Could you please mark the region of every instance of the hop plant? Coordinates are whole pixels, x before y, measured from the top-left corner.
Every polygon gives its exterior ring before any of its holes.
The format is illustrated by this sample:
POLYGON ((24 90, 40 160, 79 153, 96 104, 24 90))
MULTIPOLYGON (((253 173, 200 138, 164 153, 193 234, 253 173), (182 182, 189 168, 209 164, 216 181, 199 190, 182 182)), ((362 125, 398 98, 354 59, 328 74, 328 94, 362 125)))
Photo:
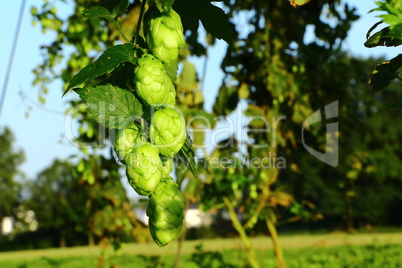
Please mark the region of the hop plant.
POLYGON ((142 134, 140 128, 138 127, 134 124, 130 125, 130 126, 120 130, 116 130, 115 135, 114 143, 114 147, 115 151, 118 156, 119 160, 124 160, 129 153, 135 148, 140 146, 144 144, 142 140, 142 134))
POLYGON ((164 178, 169 177, 171 172, 172 172, 173 168, 173 160, 171 158, 164 156, 161 157, 162 165, 162 178, 164 178))
POLYGON ((151 235, 153 239, 159 247, 165 246, 176 238, 179 234, 183 226, 185 198, 178 188, 178 185, 173 182, 170 177, 162 179, 160 183, 151 196, 146 213, 149 218, 149 226, 151 235))
POLYGON ((145 16, 144 23, 144 31, 147 43, 149 48, 155 56, 163 62, 169 65, 177 60, 179 51, 184 46, 185 40, 184 42, 183 28, 180 16, 171 8, 162 13, 154 6, 149 8, 145 16))
POLYGON ((184 118, 173 108, 166 108, 158 110, 154 113, 151 119, 150 134, 150 138, 152 142, 158 147, 160 153, 165 156, 172 158, 177 154, 182 147, 186 139, 186 127, 184 118))
POLYGON ((150 54, 147 54, 138 60, 138 65, 135 69, 134 74, 134 80, 136 87, 137 92, 141 99, 142 99, 149 105, 159 106, 166 104, 175 104, 175 92, 174 87, 172 82, 166 73, 162 62, 150 54), (173 98, 172 98, 171 94, 174 94, 173 98))
POLYGON ((159 156, 159 152, 158 147, 148 142, 143 145, 137 148, 133 149, 131 153, 128 154, 125 161, 127 166, 126 173, 130 184, 137 193, 144 196, 148 196, 152 194, 160 182, 162 175, 162 164, 161 160, 159 156))
POLYGON ((166 10, 170 9, 174 2, 174 0, 150 0, 149 3, 150 5, 155 4, 159 11, 161 12, 168 11, 166 10))
POLYGON ((175 105, 176 103, 176 91, 173 84, 170 79, 166 79, 169 81, 167 81, 165 86, 168 87, 168 94, 165 105, 166 104, 169 105, 175 105))

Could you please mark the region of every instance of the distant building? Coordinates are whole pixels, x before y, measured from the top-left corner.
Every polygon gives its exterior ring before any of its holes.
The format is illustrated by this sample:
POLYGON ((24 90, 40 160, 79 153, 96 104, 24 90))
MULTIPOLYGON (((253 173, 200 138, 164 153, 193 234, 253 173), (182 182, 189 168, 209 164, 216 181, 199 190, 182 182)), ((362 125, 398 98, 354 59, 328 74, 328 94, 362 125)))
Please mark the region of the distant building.
POLYGON ((5 217, 2 219, 1 226, 1 234, 4 235, 9 235, 13 230, 13 218, 11 217, 5 217))
POLYGON ((16 220, 12 217, 4 217, 0 223, 0 231, 2 235, 8 235, 12 233, 13 231, 15 232, 36 231, 38 228, 38 222, 36 219, 35 214, 33 210, 28 210, 23 206, 21 205, 17 208, 18 210, 17 214, 16 212, 17 220, 16 220))
MULTIPOLYGON (((188 228, 198 228, 203 226, 206 227, 210 226, 212 223, 212 217, 210 213, 199 210, 198 205, 199 204, 192 204, 186 212, 185 217, 185 223, 188 228)), ((146 209, 142 208, 135 208, 134 211, 139 221, 143 222, 144 224, 148 225, 148 217, 146 214, 146 209)))

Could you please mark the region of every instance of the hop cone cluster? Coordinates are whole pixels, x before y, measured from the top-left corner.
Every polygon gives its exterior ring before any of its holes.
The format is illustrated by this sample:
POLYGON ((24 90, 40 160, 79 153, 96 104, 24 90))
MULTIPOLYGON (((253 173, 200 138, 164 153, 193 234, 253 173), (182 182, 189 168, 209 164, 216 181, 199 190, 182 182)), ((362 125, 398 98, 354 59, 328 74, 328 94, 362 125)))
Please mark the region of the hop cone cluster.
POLYGON ((166 245, 175 239, 180 232, 183 225, 185 198, 175 183, 169 178, 164 178, 159 184, 151 196, 147 210, 147 214, 149 218, 149 226, 151 235, 157 245, 161 247, 166 245))
POLYGON ((144 18, 144 31, 149 51, 143 49, 134 70, 134 81, 136 93, 145 105, 156 112, 148 114, 141 124, 141 128, 135 125, 119 131, 116 136, 115 149, 120 160, 124 160, 128 181, 134 190, 140 195, 150 197, 147 213, 149 217, 149 226, 151 235, 156 243, 160 246, 165 246, 177 237, 183 225, 185 199, 178 187, 171 179, 170 174, 173 168, 173 158, 184 145, 186 138, 186 126, 184 118, 174 109, 176 93, 172 80, 165 71, 165 67, 177 61, 180 48, 184 45, 183 29, 179 15, 171 7, 174 0, 152 0, 148 3, 151 5, 144 18), (145 127, 145 119, 149 125, 149 137, 145 127))

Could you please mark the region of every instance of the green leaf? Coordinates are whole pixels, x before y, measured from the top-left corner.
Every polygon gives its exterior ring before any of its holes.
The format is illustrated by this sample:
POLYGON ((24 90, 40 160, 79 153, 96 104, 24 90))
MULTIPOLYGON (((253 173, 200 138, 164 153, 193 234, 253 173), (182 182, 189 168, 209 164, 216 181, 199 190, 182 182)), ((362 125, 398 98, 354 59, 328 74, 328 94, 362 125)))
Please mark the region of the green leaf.
POLYGON ((311 1, 309 0, 290 0, 290 3, 292 7, 298 7, 306 4, 311 1))
POLYGON ((372 73, 369 78, 369 83, 375 91, 381 90, 388 86, 391 81, 397 78, 398 78, 398 70, 402 65, 402 54, 399 54, 399 55, 389 61, 383 62, 376 67, 372 73))
POLYGON ((177 77, 178 66, 178 62, 175 62, 169 65, 165 64, 164 63, 164 68, 166 73, 173 83, 174 83, 177 77))
POLYGON ((396 25, 400 23, 401 23, 401 19, 397 16, 389 14, 384 14, 386 15, 382 15, 378 16, 378 17, 382 18, 384 23, 386 23, 390 25, 396 25))
POLYGON ((134 46, 132 43, 127 43, 123 45, 118 45, 111 48, 106 51, 93 63, 87 66, 76 75, 72 78, 66 90, 63 95, 67 93, 68 90, 91 79, 93 79, 107 73, 111 72, 121 64, 125 62, 130 62, 134 63, 134 56, 133 52, 134 46))
POLYGON ((97 17, 104 18, 110 21, 114 20, 118 17, 126 13, 129 5, 130 0, 105 0, 97 5, 93 6, 88 9, 84 10, 83 15, 83 16, 88 17, 97 17))
POLYGON ((375 11, 383 11, 392 14, 397 15, 401 13, 399 9, 400 9, 398 1, 386 0, 386 2, 379 1, 375 1, 375 5, 376 3, 378 7, 369 11, 369 13, 375 11), (390 2, 392 3, 389 3, 390 2))
POLYGON ((113 128, 123 128, 130 124, 135 119, 139 117, 143 114, 141 103, 136 99, 133 93, 113 85, 108 84, 94 87, 89 87, 77 89, 75 90, 87 105, 89 112, 97 122, 102 124, 106 127, 113 128))
POLYGON ((200 19, 202 23, 207 32, 216 38, 225 40, 228 44, 232 43, 231 35, 231 31, 230 24, 228 18, 222 9, 218 7, 213 5, 209 0, 176 0, 173 6, 174 10, 180 15, 183 24, 185 25, 193 31, 197 30, 200 19))
MULTIPOLYGON (((387 27, 376 33, 370 37, 368 39, 364 44, 365 46, 370 48, 378 46, 386 46, 388 47, 393 46, 397 46, 402 44, 402 36, 400 35, 395 35, 391 32, 389 27, 387 27)), ((370 32, 373 28, 369 31, 368 35, 370 32)))
POLYGON ((187 134, 186 140, 183 146, 180 150, 177 155, 186 167, 191 171, 195 178, 197 178, 197 172, 195 160, 195 155, 194 151, 192 147, 192 142, 191 137, 187 134))

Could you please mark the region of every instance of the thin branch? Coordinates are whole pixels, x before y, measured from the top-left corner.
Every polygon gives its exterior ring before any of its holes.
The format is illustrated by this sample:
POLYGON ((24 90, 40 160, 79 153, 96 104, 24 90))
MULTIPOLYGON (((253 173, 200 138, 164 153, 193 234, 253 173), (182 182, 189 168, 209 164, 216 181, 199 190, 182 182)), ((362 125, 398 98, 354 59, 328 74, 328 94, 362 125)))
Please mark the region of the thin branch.
POLYGON ((117 27, 121 35, 126 42, 129 43, 131 42, 126 36, 122 30, 122 29, 119 22, 118 21, 116 17, 115 22, 117 27))
POLYGON ((134 39, 134 43, 136 46, 137 42, 137 37, 139 36, 141 24, 143 17, 143 16, 145 9, 146 0, 143 0, 141 4, 140 14, 138 20, 135 34, 134 39))

